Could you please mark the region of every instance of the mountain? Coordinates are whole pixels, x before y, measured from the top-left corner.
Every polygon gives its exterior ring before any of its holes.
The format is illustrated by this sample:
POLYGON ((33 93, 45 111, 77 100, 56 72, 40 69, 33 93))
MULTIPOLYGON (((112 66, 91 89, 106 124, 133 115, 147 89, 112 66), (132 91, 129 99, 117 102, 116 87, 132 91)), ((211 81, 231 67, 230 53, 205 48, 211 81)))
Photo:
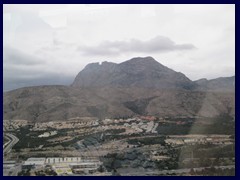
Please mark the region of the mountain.
POLYGON ((175 71, 161 64, 155 60, 151 57, 144 57, 146 58, 137 57, 119 64, 112 63, 108 62, 104 62, 101 64, 97 63, 93 63, 86 66, 76 77, 72 85, 74 87, 82 87, 86 88, 91 87, 135 87, 147 88, 166 89, 192 89, 197 85, 189 79, 183 74, 175 71))
POLYGON ((235 76, 231 76, 233 77, 222 77, 210 80, 205 79, 201 79, 194 82, 197 84, 198 84, 198 90, 207 91, 205 90, 212 91, 235 91, 235 76))
MULTIPOLYGON (((134 58, 119 64, 107 62, 100 63, 92 63, 86 66, 76 77, 71 86, 39 86, 22 88, 3 93, 3 111, 4 119, 23 119, 35 121, 45 121, 66 120, 71 118, 82 117, 112 118, 125 117, 139 115, 151 115, 161 117, 175 117, 180 116, 191 117, 195 116, 206 117, 213 117, 222 114, 227 114, 233 117, 235 116, 235 91, 209 91, 208 80, 201 80, 194 82, 189 79, 183 74, 170 69, 150 57, 144 58, 134 58)), ((224 84, 224 80, 220 79, 220 84, 224 84)))

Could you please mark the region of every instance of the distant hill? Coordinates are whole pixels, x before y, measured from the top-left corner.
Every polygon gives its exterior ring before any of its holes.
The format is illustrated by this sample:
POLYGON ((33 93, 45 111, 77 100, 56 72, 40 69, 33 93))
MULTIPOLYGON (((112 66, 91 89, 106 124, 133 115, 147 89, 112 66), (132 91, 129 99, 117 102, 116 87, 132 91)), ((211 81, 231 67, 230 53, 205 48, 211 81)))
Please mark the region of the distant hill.
POLYGON ((227 87, 231 84, 232 77, 228 78, 221 78, 214 80, 199 80, 194 82, 189 79, 183 74, 168 68, 150 57, 144 58, 134 58, 119 64, 107 62, 89 64, 77 75, 71 86, 39 86, 22 88, 7 92, 4 92, 3 110, 4 114, 4 119, 23 119, 37 121, 44 121, 65 120, 76 117, 85 117, 110 118, 125 117, 139 115, 151 115, 161 117, 166 116, 173 117, 180 116, 191 117, 195 116, 212 117, 222 114, 227 114, 231 116, 235 116, 235 91, 229 91, 227 87))
POLYGON ((233 77, 222 77, 210 80, 205 79, 201 79, 194 82, 199 85, 198 89, 200 90, 219 91, 235 91, 235 76, 231 76, 233 77))

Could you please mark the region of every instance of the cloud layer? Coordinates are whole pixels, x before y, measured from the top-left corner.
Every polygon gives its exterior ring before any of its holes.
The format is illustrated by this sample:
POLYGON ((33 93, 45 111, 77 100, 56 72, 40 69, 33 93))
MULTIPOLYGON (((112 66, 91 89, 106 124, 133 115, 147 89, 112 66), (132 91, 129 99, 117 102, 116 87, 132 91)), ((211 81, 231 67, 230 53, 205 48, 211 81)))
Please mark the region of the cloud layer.
POLYGON ((151 39, 147 41, 143 41, 136 39, 132 39, 128 41, 105 41, 101 43, 97 46, 81 46, 76 49, 86 55, 116 55, 129 52, 130 53, 134 52, 135 53, 150 53, 148 54, 155 53, 160 53, 174 51, 191 50, 197 48, 192 44, 176 44, 174 41, 167 37, 162 36, 158 36, 156 37, 151 39))
POLYGON ((41 59, 31 55, 22 52, 13 48, 9 47, 4 47, 3 64, 3 87, 4 91, 8 91, 9 90, 27 86, 46 85, 69 85, 72 81, 74 77, 72 76, 68 76, 64 75, 60 72, 52 71, 53 70, 47 68, 48 65, 47 62, 41 59))

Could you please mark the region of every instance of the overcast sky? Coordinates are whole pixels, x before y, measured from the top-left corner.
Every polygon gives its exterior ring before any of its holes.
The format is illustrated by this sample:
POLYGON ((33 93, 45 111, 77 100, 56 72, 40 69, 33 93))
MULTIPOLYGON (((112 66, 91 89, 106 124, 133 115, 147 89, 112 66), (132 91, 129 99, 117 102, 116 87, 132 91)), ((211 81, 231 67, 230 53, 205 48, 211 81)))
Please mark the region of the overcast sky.
POLYGON ((203 78, 209 79, 235 75, 235 5, 115 5, 51 5, 3 5, 4 14, 3 15, 3 65, 4 91, 26 86, 49 84, 60 84, 67 85, 71 84, 78 72, 82 70, 87 63, 107 61, 119 63, 134 57, 138 57, 151 56, 164 65, 175 70, 183 73, 192 80, 203 78))

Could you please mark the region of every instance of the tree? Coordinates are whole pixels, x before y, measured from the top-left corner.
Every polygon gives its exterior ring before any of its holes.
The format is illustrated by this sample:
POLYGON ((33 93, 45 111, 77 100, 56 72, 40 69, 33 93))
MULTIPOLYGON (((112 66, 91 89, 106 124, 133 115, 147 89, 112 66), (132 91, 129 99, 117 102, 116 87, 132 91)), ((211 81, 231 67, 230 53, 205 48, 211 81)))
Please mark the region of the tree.
POLYGON ((120 176, 120 175, 115 168, 114 170, 113 168, 112 172, 112 176, 120 176))
POLYGON ((190 173, 190 175, 195 175, 195 172, 193 168, 191 168, 190 173))
POLYGON ((100 165, 98 169, 98 171, 102 173, 103 171, 104 173, 104 169, 102 165, 100 165))

